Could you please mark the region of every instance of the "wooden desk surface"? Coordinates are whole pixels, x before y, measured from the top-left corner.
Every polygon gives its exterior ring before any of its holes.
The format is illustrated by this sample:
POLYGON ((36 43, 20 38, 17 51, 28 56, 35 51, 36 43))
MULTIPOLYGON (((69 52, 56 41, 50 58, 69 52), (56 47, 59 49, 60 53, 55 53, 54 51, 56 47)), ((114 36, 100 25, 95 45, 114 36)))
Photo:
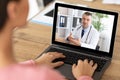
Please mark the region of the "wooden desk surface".
MULTIPOLYGON (((27 27, 22 29, 16 30, 14 36, 13 35, 14 42, 13 40, 14 45, 12 46, 14 46, 14 50, 15 56, 18 61, 23 61, 31 59, 33 59, 37 56, 46 48, 50 45, 51 35, 51 27, 37 24, 33 23, 28 23, 27 27)), ((116 37, 115 42, 114 53, 112 63, 108 69, 106 71, 103 76, 101 80, 120 80, 120 49, 119 51, 120 47, 120 21, 119 19, 118 25, 116 37)), ((81 0, 64 0, 67 2, 79 3, 83 4, 87 4, 89 6, 97 8, 109 9, 110 10, 120 11, 120 5, 107 5, 101 4, 101 0, 95 0, 93 3, 89 2, 85 2, 81 0)), ((120 20, 120 15, 119 18, 120 20)))

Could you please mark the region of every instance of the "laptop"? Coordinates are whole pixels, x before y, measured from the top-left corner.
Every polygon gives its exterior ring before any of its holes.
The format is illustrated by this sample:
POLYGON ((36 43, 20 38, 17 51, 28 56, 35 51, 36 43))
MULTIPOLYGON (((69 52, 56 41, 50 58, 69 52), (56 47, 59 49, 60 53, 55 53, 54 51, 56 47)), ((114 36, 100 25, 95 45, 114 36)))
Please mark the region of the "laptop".
MULTIPOLYGON (((66 57, 65 59, 57 59, 54 61, 58 61, 60 60, 64 61, 65 64, 64 65, 57 68, 56 69, 61 72, 64 76, 70 80, 75 80, 74 76, 73 78, 72 70, 71 68, 72 64, 77 63, 77 62, 79 59, 83 60, 85 59, 92 60, 99 65, 95 72, 93 76, 93 79, 96 80, 100 80, 102 76, 105 71, 109 66, 111 62, 113 54, 114 43, 115 39, 116 30, 118 17, 118 13, 116 12, 104 10, 99 9, 95 9, 86 7, 82 7, 73 5, 60 3, 56 3, 55 6, 54 15, 54 19, 52 37, 52 42, 50 46, 43 52, 43 54, 47 52, 59 52, 63 53, 66 57), (66 40, 67 35, 74 31, 77 25, 80 25, 82 18, 82 16, 84 12, 91 12, 93 15, 92 20, 93 20, 92 24, 99 33, 99 40, 96 46, 98 48, 92 49, 87 47, 77 46, 73 44, 69 43, 70 42, 66 40), (98 25, 101 24, 100 26, 98 25), (100 27, 97 27, 98 26, 100 27)), ((41 56, 40 54, 39 56, 41 56)))

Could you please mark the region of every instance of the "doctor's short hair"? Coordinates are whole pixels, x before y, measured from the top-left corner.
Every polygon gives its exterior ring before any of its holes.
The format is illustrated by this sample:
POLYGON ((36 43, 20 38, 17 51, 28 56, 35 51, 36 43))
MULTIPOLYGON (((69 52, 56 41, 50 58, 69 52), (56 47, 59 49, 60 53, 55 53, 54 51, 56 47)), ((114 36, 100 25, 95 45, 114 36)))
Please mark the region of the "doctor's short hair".
POLYGON ((90 12, 87 12, 83 13, 83 15, 92 16, 92 13, 90 12))

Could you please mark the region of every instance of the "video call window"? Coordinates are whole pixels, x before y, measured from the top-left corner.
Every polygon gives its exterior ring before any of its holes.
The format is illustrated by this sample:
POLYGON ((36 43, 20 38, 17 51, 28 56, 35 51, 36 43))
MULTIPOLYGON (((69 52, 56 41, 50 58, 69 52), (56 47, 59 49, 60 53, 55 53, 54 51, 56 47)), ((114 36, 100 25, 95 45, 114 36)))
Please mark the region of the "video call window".
MULTIPOLYGON (((81 10, 73 9, 61 7, 59 7, 58 10, 57 24, 56 28, 57 28, 55 39, 56 41, 64 43, 78 46, 86 48, 88 48, 101 51, 108 52, 109 52, 111 40, 113 25, 114 20, 114 16, 112 15, 105 14, 101 13, 93 12, 81 10), (82 38, 81 34, 83 33, 82 29, 83 28, 81 27, 85 25, 85 21, 84 23, 83 18, 84 13, 88 12, 92 14, 91 18, 91 22, 89 22, 89 27, 85 29, 85 32, 82 38), (71 42, 68 38, 70 35, 71 34, 72 34, 71 37, 76 40, 80 39, 80 41, 81 45, 76 45, 76 44, 71 42), (78 31, 77 29, 78 27, 78 31), (93 42, 94 41, 96 42, 93 42)), ((84 17, 86 17, 85 15, 84 17)))

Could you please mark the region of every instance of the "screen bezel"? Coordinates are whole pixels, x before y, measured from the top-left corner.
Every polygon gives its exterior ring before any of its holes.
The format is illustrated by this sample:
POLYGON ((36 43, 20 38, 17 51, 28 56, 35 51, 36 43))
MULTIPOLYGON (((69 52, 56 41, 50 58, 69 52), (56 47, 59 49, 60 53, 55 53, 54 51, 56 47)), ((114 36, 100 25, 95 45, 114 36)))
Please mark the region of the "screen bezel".
POLYGON ((118 13, 116 12, 108 11, 106 10, 96 9, 85 7, 83 7, 72 5, 60 3, 56 3, 55 5, 54 14, 53 28, 52 37, 52 44, 55 44, 63 46, 72 48, 85 51, 90 51, 88 52, 99 54, 97 55, 112 57, 113 53, 114 44, 116 31, 118 17, 118 13), (95 50, 82 47, 72 45, 60 42, 56 41, 55 41, 56 27, 57 23, 56 25, 57 21, 56 23, 57 19, 58 11, 58 7, 62 7, 74 9, 84 10, 94 12, 103 13, 115 16, 113 24, 113 27, 111 39, 110 49, 109 52, 99 51, 95 50))

